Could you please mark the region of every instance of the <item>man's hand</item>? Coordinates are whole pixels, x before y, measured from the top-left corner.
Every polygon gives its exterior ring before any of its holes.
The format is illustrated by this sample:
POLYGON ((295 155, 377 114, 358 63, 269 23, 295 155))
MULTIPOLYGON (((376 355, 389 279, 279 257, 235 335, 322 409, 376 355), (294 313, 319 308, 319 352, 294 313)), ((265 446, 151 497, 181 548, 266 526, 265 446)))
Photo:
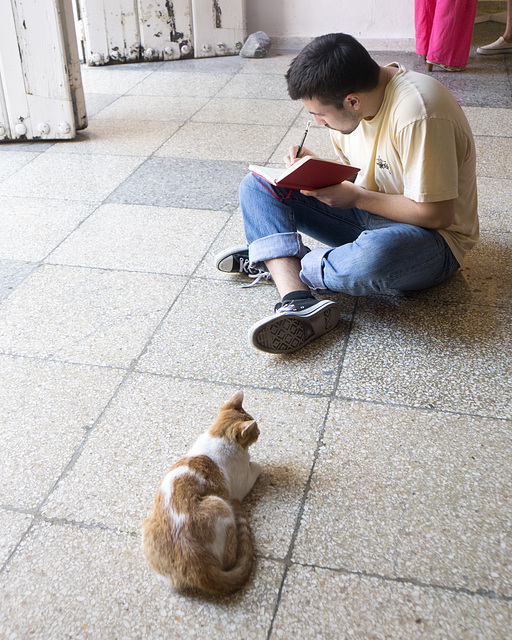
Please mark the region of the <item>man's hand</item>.
POLYGON ((301 150, 299 157, 296 157, 298 149, 299 149, 299 145, 295 145, 289 148, 289 153, 284 157, 284 161, 287 168, 291 167, 292 165, 300 159, 305 156, 311 156, 318 157, 313 152, 303 147, 301 150))
POLYGON ((345 181, 339 184, 324 188, 310 191, 304 190, 300 191, 303 195, 315 197, 325 204, 332 207, 342 209, 354 208, 356 195, 361 188, 355 186, 351 181, 345 181))

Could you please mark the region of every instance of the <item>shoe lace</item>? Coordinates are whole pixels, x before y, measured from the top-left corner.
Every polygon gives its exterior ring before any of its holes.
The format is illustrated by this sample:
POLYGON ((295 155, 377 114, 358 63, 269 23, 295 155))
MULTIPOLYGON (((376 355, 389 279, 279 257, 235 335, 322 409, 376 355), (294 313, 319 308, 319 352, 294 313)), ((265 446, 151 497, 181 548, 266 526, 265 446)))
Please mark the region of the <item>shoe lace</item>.
POLYGON ((257 273, 250 273, 248 274, 250 278, 253 278, 253 283, 241 285, 241 288, 249 288, 259 283, 262 279, 269 281, 272 279, 270 272, 266 272, 261 270, 257 273))
POLYGON ((262 280, 266 280, 268 281, 272 279, 271 275, 268 271, 264 271, 260 269, 250 266, 248 257, 239 257, 239 272, 247 274, 254 281, 249 284, 241 285, 241 288, 248 288, 253 286, 257 284, 262 280))
POLYGON ((297 308, 292 300, 291 302, 281 303, 281 306, 274 310, 277 313, 285 311, 297 311, 297 308))
POLYGON ((248 275, 253 274, 257 274, 260 270, 250 266, 248 257, 241 256, 240 258, 239 256, 239 273, 244 273, 248 275))

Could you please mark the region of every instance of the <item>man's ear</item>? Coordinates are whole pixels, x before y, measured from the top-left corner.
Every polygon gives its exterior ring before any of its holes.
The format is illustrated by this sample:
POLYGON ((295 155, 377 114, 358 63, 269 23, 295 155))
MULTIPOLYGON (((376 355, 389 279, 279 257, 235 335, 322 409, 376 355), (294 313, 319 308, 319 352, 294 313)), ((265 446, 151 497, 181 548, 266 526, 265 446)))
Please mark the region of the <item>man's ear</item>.
POLYGON ((344 104, 345 108, 351 109, 354 110, 359 110, 361 106, 361 100, 359 95, 354 93, 351 93, 345 97, 344 104))

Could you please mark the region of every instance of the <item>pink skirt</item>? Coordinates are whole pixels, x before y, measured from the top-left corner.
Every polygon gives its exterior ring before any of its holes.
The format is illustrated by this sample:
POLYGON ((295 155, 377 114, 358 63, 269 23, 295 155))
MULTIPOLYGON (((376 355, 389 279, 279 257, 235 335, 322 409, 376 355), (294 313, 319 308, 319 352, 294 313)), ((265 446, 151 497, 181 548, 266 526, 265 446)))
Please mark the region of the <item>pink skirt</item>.
POLYGON ((415 0, 416 53, 426 56, 428 61, 449 66, 465 66, 468 62, 477 4, 477 0, 415 0))

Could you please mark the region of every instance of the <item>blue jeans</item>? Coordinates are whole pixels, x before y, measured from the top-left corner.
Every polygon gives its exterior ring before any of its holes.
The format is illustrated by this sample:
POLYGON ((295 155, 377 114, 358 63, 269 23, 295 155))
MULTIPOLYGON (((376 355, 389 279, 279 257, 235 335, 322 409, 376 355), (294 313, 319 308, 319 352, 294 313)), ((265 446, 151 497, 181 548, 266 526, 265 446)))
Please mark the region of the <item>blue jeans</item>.
POLYGON ((260 266, 267 260, 280 257, 294 256, 301 260, 300 278, 312 290, 340 292, 356 296, 386 292, 392 290, 420 290, 440 283, 455 273, 459 265, 445 240, 437 231, 397 222, 357 209, 335 209, 312 197, 302 195, 300 191, 274 187, 250 172, 241 183, 239 193, 245 232, 249 248, 249 258, 252 266, 260 266), (299 230, 328 246, 310 251, 303 243, 299 230))

